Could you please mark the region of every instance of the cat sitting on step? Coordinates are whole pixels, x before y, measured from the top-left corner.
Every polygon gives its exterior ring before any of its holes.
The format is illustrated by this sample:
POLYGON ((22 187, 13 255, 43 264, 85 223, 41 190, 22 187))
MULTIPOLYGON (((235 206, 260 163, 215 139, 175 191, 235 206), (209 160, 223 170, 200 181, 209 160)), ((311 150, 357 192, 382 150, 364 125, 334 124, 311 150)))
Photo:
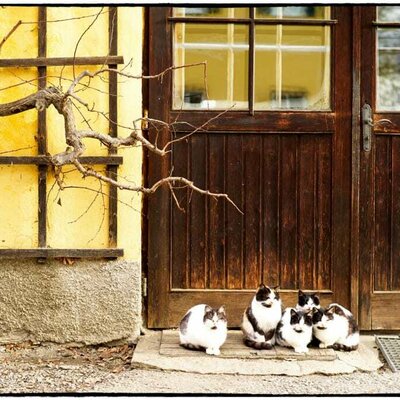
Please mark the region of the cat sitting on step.
POLYGON ((321 309, 314 309, 313 320, 313 335, 320 341, 319 348, 326 348, 331 347, 336 350, 350 351, 358 349, 359 339, 359 330, 356 322, 351 312, 342 306, 336 303, 331 303, 325 310, 321 309))
POLYGON ((278 286, 273 288, 261 284, 258 289, 250 305, 244 312, 241 326, 244 337, 244 343, 249 347, 257 349, 271 349, 273 343, 274 335, 276 327, 282 316, 282 306, 278 291, 278 286))
POLYGON ((286 308, 283 314, 282 318, 277 327, 275 336, 277 345, 294 348, 294 351, 298 353, 307 353, 308 349, 307 347, 312 338, 312 315, 313 311, 305 312, 296 310, 293 308, 286 308))
POLYGON ((224 306, 222 306, 217 310, 205 304, 200 304, 190 308, 183 318, 180 323, 179 329, 180 345, 185 348, 192 350, 202 350, 211 355, 220 355, 220 348, 226 340, 227 334, 227 321, 224 306))

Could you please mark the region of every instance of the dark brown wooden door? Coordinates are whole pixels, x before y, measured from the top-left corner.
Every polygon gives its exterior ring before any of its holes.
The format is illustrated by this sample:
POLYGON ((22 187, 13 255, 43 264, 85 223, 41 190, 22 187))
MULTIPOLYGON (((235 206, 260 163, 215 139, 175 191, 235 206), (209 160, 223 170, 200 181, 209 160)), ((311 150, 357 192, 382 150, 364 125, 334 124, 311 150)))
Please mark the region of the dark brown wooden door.
POLYGON ((400 74, 400 12, 399 7, 388 6, 378 7, 371 6, 362 8, 361 19, 362 23, 361 70, 361 106, 367 104, 371 106, 371 117, 374 125, 371 129, 371 149, 361 147, 360 202, 360 321, 363 329, 400 329, 400 314, 396 311, 400 302, 400 132, 400 101, 398 85, 400 74))
MULTIPOLYGON (((188 176, 198 186, 225 193, 243 210, 243 216, 230 204, 181 189, 176 194, 186 213, 177 209, 166 187, 148 198, 148 326, 152 328, 175 327, 188 308, 198 303, 207 303, 213 306, 226 304, 230 326, 239 326, 242 313, 260 282, 270 285, 280 285, 284 304, 295 305, 298 289, 318 290, 324 303, 336 301, 350 308, 351 180, 352 97, 352 13, 351 7, 331 7, 329 17, 309 21, 292 15, 286 18, 284 13, 273 15, 275 10, 250 10, 234 22, 245 27, 244 37, 250 45, 239 44, 233 49, 248 49, 247 74, 242 79, 247 79, 248 101, 245 109, 228 111, 185 141, 176 144, 170 157, 149 156, 148 173, 149 184, 170 173, 172 166, 174 175, 188 176), (310 39, 312 51, 325 51, 329 75, 329 101, 325 107, 303 103, 306 91, 302 86, 281 86, 279 97, 281 109, 256 109, 263 102, 257 93, 257 80, 274 76, 274 82, 280 83, 276 71, 266 69, 258 63, 257 40, 268 40, 270 25, 274 35, 283 39, 303 26, 307 27, 305 36, 312 37, 312 29, 326 29, 330 38, 322 45, 310 39), (260 22, 254 20, 258 13, 271 13, 279 22, 260 22), (288 99, 290 109, 285 109, 282 100, 288 99)), ((149 8, 149 74, 159 73, 173 64, 173 43, 176 26, 188 21, 178 16, 173 17, 171 8, 149 8)), ((170 121, 185 121, 198 127, 220 112, 212 109, 174 109, 172 98, 179 77, 166 74, 161 82, 152 81, 149 85, 150 117, 170 121)), ((288 41, 279 46, 283 52, 274 59, 276 69, 281 68, 283 85, 290 75, 284 68, 298 64, 297 74, 300 78, 305 73, 301 68, 308 60, 296 43, 288 41)), ((150 128, 150 136, 161 145, 172 139, 171 133, 150 128)), ((176 136, 185 134, 188 125, 175 124, 176 136)), ((183 95, 191 101, 200 95, 194 91, 183 95)), ((273 45, 261 43, 258 49, 269 51, 273 45)), ((210 67, 208 73, 210 82, 217 85, 210 67)), ((218 26, 225 22, 213 15, 218 26)), ((273 89, 270 94, 276 102, 276 93, 273 89)))

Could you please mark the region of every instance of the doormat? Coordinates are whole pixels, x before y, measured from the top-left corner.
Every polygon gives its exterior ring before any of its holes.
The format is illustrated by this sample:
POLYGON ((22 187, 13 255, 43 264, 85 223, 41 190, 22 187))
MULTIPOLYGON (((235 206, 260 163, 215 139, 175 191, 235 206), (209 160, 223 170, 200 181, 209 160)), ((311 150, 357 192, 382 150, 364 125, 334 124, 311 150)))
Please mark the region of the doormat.
MULTIPOLYGON (((241 331, 228 331, 228 336, 226 341, 221 348, 221 353, 220 358, 251 359, 266 359, 289 360, 304 360, 327 361, 335 360, 337 357, 333 349, 329 349, 309 348, 309 353, 295 353, 293 349, 279 346, 275 346, 270 350, 258 350, 248 347, 243 344, 243 336, 241 331)), ((180 346, 179 341, 179 335, 177 330, 173 331, 169 331, 163 330, 162 335, 160 349, 160 355, 172 357, 203 357, 207 358, 211 357, 204 352, 188 350, 180 346)))
POLYGON ((378 346, 381 351, 393 372, 400 372, 400 336, 396 335, 375 335, 375 340, 378 346))

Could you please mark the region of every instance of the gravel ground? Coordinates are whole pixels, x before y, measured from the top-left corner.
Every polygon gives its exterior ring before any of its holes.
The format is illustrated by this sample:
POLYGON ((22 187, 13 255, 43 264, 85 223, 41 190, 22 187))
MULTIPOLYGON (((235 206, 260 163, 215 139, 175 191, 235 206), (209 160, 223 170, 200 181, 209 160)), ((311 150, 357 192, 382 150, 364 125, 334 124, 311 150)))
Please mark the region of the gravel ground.
POLYGON ((369 394, 400 393, 400 376, 390 371, 387 366, 374 373, 358 373, 336 376, 311 375, 303 377, 269 376, 202 375, 189 373, 131 369, 130 364, 133 348, 126 345, 111 347, 73 347, 49 345, 45 346, 35 346, 30 344, 0 347, 0 394, 11 393, 86 393, 90 392, 111 393, 202 393, 215 394, 219 393, 266 394, 369 394))

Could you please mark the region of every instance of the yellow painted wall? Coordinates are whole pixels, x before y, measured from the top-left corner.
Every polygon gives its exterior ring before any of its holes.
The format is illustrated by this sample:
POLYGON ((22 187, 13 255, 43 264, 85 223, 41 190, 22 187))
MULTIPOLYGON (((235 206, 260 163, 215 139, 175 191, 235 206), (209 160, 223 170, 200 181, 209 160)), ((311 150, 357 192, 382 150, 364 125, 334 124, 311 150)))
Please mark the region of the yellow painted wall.
MULTIPOLYGON (((108 188, 104 183, 101 187, 97 180, 88 178, 84 179, 69 166, 65 166, 65 184, 71 186, 82 186, 87 189, 67 189, 61 192, 54 183, 54 177, 50 168, 48 175, 48 246, 55 248, 108 248, 108 188), (105 194, 98 194, 99 189, 105 194)), ((0 166, 0 248, 37 248, 37 168, 30 166, 0 166)), ((77 42, 88 26, 95 20, 100 7, 48 7, 47 42, 47 57, 73 56, 77 42), (52 21, 88 16, 92 17, 59 22, 52 21)), ((22 24, 5 44, 0 53, 1 58, 37 57, 37 31, 38 7, 0 7, 0 38, 4 37, 19 19, 30 24, 22 24)), ((140 75, 142 70, 143 11, 141 7, 119 7, 118 12, 118 54, 124 57, 125 62, 133 61, 124 70, 129 73, 140 75)), ((0 155, 37 155, 37 145, 35 139, 37 132, 37 112, 33 110, 15 116, 1 118, 0 130, 2 139, 0 143, 0 155)), ((125 249, 125 258, 139 261, 141 254, 141 196, 133 192, 119 191, 118 220, 118 247, 125 249)), ((26 68, 0 68, 0 103, 11 101, 32 93, 37 89, 37 70, 26 68), (1 89, 20 83, 25 84, 5 90, 1 89)), ((141 80, 120 79, 118 105, 119 123, 132 126, 132 121, 142 116, 141 80)), ((92 27, 81 39, 76 52, 77 56, 106 56, 108 44, 108 7, 104 7, 101 15, 97 18, 92 27)), ((142 153, 140 147, 119 150, 119 154, 124 156, 124 162, 118 171, 119 179, 142 184, 142 153)), ((49 108, 47 114, 48 136, 48 149, 51 154, 65 150, 63 134, 63 120, 54 108, 49 108)), ((101 110, 108 111, 108 83, 96 78, 91 86, 97 90, 85 90, 79 93, 80 97, 101 110)), ((61 83, 65 90, 74 74, 73 67, 50 67, 48 71, 48 82, 57 86, 61 83), (62 71, 62 80, 58 79, 62 71)), ((103 117, 85 110, 82 106, 77 106, 94 130, 108 133, 108 121, 103 117)), ((87 155, 107 155, 107 149, 95 141, 87 139, 87 155)), ((79 128, 88 128, 77 110, 76 117, 79 128)), ((80 67, 75 67, 75 75, 86 69, 95 70, 100 67, 80 67)), ((119 128, 118 134, 122 136, 130 133, 119 128)), ((98 170, 103 171, 105 166, 97 166, 98 170)))

